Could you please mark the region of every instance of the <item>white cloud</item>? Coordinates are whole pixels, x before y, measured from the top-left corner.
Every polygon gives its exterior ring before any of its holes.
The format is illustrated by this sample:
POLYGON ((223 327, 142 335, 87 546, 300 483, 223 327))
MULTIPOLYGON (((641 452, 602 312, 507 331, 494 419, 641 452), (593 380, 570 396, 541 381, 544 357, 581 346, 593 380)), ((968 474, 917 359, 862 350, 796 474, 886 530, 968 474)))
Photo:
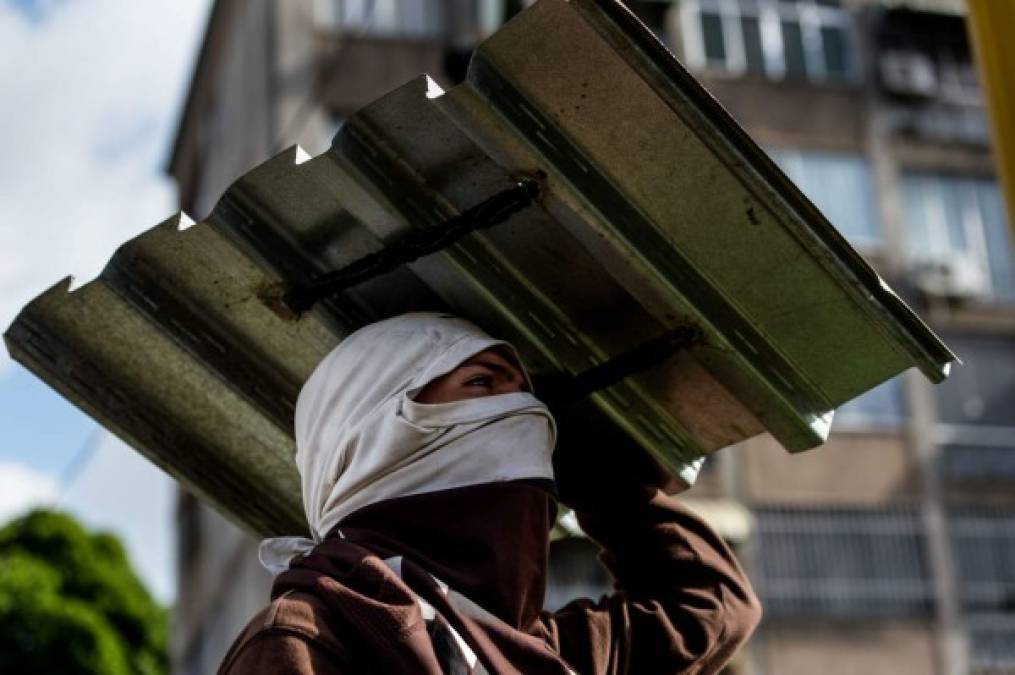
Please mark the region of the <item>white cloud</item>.
POLYGON ((71 513, 89 529, 111 531, 123 541, 133 566, 155 596, 163 603, 172 603, 176 594, 174 517, 176 496, 175 481, 131 448, 109 433, 103 433, 82 470, 68 486, 63 486, 52 476, 16 462, 0 462, 0 525, 36 507, 54 508, 71 513))
POLYGON ((0 462, 0 525, 34 507, 51 506, 59 493, 59 484, 50 476, 32 469, 22 464, 13 462, 0 462))
POLYGON ((102 529, 118 535, 124 543, 134 568, 161 602, 171 602, 175 596, 175 539, 174 535, 175 481, 134 450, 109 433, 104 433, 84 468, 66 489, 56 506, 72 513, 91 529, 102 529))
MULTIPOLYGON (((176 207, 172 183, 161 173, 207 13, 209 0, 78 0, 48 4, 37 21, 7 4, 0 4, 0 126, 4 134, 4 152, 0 154, 0 330, 5 329, 25 302, 66 275, 74 273, 79 283, 96 275, 118 244, 167 218, 176 207)), ((0 374, 11 364, 4 353, 0 357, 0 374)))

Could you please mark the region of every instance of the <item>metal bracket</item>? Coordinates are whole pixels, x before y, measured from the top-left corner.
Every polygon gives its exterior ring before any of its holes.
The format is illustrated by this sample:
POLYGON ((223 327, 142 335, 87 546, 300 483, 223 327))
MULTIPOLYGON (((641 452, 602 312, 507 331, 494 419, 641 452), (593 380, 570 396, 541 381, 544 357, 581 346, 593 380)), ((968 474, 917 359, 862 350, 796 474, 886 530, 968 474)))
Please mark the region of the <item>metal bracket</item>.
POLYGON ((284 301, 290 310, 298 314, 308 310, 317 302, 334 294, 450 246, 468 233, 493 226, 507 220, 510 216, 531 204, 540 194, 540 185, 534 181, 523 179, 513 187, 498 193, 477 205, 435 227, 412 230, 401 239, 382 250, 359 259, 340 269, 324 274, 308 284, 293 287, 284 295, 284 301))
POLYGON ((658 337, 641 344, 607 361, 574 376, 550 376, 537 381, 538 396, 553 411, 561 410, 598 391, 613 385, 630 376, 646 370, 676 353, 702 343, 703 333, 693 326, 683 326, 670 331, 658 337))

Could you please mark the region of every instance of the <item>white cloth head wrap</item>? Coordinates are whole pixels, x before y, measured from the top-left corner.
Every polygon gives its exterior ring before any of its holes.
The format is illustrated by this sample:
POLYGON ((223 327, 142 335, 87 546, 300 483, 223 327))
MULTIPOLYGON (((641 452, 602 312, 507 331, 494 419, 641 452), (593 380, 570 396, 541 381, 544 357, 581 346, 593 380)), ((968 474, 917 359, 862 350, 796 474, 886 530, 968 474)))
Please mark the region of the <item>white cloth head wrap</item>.
POLYGON ((416 312, 366 326, 343 340, 316 368, 300 392, 295 410, 296 462, 302 481, 302 493, 306 516, 313 538, 285 537, 262 540, 258 556, 265 567, 276 574, 286 569, 293 556, 307 552, 347 515, 367 505, 398 497, 485 483, 530 478, 553 479, 551 456, 556 437, 555 423, 546 406, 527 391, 435 404, 421 404, 412 399, 427 383, 451 371, 472 356, 491 347, 504 346, 520 361, 512 345, 490 337, 470 322, 444 314, 416 312))

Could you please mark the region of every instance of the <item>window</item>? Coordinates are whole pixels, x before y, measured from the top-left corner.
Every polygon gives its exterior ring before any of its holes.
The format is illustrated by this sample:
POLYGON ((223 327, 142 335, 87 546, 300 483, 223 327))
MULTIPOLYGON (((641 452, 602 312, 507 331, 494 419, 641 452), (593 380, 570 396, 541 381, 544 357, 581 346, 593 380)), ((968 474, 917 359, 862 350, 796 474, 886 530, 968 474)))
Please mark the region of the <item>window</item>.
POLYGON ((445 34, 446 19, 444 3, 439 0, 315 0, 315 22, 328 29, 352 34, 391 37, 439 38, 445 34))
POLYGON ((937 402, 937 415, 949 437, 948 442, 997 445, 997 441, 1007 438, 1015 440, 1015 339, 992 336, 946 335, 944 339, 963 361, 963 365, 956 365, 947 380, 935 387, 937 402), (989 434, 994 439, 984 444, 983 437, 989 434))
POLYGON ((976 69, 964 19, 961 15, 931 12, 889 11, 883 17, 875 37, 880 60, 881 84, 886 93, 909 97, 932 98, 948 103, 982 107, 982 98, 976 69))
POLYGON ((1012 638, 1015 633, 1015 614, 988 614, 968 617, 970 652, 970 675, 1000 675, 1015 673, 1015 642, 1012 638))
POLYGON ((992 675, 1015 672, 1015 605, 1015 511, 1011 508, 978 507, 955 508, 950 514, 949 526, 956 563, 960 598, 966 614, 965 620, 969 633, 971 673, 975 675, 992 675))
POLYGON ((1002 197, 995 181, 991 179, 926 172, 911 171, 904 173, 902 181, 905 221, 910 259, 918 266, 930 263, 947 267, 960 285, 953 288, 952 292, 1008 303, 1015 302, 1015 266, 1002 197))
POLYGON ((957 570, 960 597, 966 611, 1015 612, 1015 511, 982 507, 953 510, 950 520, 950 529, 957 570))
POLYGON ((770 151, 770 155, 787 175, 814 203, 852 244, 862 247, 878 247, 882 242, 881 226, 877 213, 871 170, 867 161, 859 155, 847 153, 775 149, 770 151))
POLYGON ((833 418, 833 431, 854 430, 897 429, 902 426, 904 419, 904 398, 901 377, 896 377, 881 384, 839 407, 833 418))
POLYGON ((964 362, 955 366, 948 380, 935 387, 938 423, 936 431, 937 441, 942 447, 942 474, 948 481, 1003 482, 1015 479, 1015 339, 992 336, 946 335, 944 339, 964 362))
POLYGON ((794 79, 818 81, 843 81, 855 79, 857 68, 851 55, 850 15, 833 0, 684 0, 680 6, 686 60, 694 67, 719 69, 736 75, 755 73, 774 79, 794 79))
POLYGON ((765 508, 757 510, 758 558, 760 573, 758 588, 769 616, 878 616, 923 613, 932 607, 932 589, 924 553, 924 536, 920 520, 915 509, 898 507, 874 509, 787 509, 765 508))
POLYGON ((985 111, 982 106, 964 106, 938 102, 932 102, 918 106, 898 107, 895 119, 895 129, 900 133, 949 142, 959 142, 989 145, 990 139, 985 111))
POLYGON ((946 479, 956 481, 972 481, 976 482, 993 481, 1009 482, 1015 479, 1015 430, 1013 430, 1008 445, 949 444, 942 447, 942 473, 946 479))
POLYGON ((477 22, 480 36, 486 37, 491 34, 501 27, 507 18, 508 0, 478 0, 477 7, 477 22))

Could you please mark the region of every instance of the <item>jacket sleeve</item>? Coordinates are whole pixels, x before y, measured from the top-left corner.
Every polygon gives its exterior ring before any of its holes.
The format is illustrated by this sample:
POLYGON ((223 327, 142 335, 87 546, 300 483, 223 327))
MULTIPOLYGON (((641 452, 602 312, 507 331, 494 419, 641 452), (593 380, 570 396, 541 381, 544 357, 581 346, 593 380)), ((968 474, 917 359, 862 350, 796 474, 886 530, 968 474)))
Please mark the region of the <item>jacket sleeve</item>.
POLYGON ((706 524, 673 499, 656 490, 654 495, 576 512, 584 531, 603 547, 600 557, 615 578, 616 592, 598 601, 578 600, 545 619, 551 642, 578 673, 593 674, 718 673, 749 636, 760 620, 761 607, 747 579, 726 543, 706 524))

